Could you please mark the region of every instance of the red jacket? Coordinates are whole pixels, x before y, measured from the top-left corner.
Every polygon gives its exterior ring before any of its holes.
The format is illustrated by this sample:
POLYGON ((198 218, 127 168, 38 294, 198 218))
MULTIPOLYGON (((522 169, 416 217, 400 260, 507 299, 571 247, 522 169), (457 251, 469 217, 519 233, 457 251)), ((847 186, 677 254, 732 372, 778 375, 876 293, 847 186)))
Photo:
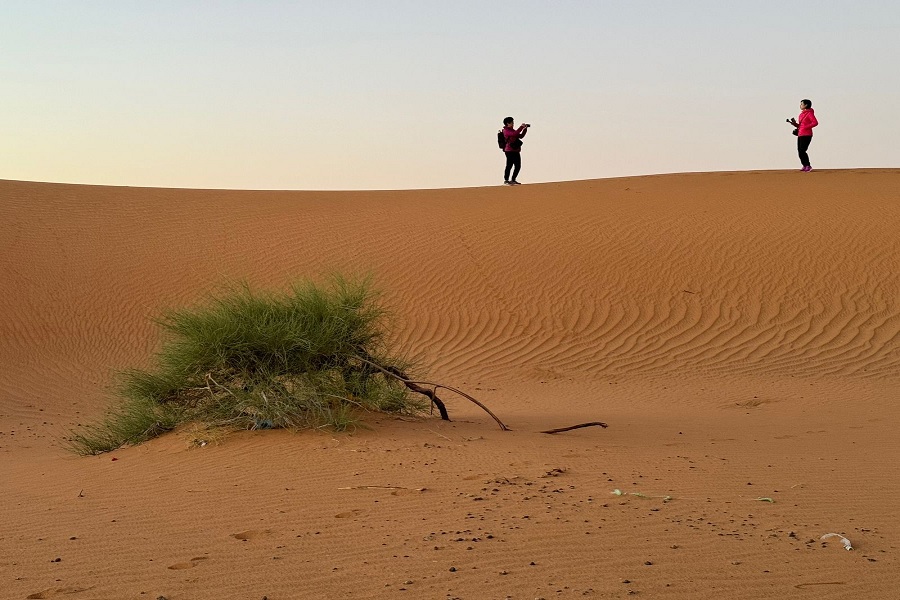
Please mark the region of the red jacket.
POLYGON ((819 124, 818 123, 813 108, 802 110, 797 120, 798 124, 798 128, 797 136, 812 136, 813 132, 812 129, 819 124))
POLYGON ((520 152, 522 146, 515 147, 511 146, 511 142, 525 137, 528 129, 523 125, 516 129, 507 126, 503 128, 503 133, 506 140, 506 146, 504 150, 506 152, 520 152))

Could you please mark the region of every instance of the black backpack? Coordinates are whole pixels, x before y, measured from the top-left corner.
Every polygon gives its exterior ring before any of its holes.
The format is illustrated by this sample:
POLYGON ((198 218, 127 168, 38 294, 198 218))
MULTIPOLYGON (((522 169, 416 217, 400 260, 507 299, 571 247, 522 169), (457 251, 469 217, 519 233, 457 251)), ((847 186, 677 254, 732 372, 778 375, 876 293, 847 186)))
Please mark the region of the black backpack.
MULTIPOLYGON (((499 130, 497 136, 498 144, 500 149, 505 150, 507 145, 507 141, 505 136, 503 130, 499 130)), ((510 142, 510 146, 513 148, 521 148, 524 142, 520 139, 515 139, 510 142)))

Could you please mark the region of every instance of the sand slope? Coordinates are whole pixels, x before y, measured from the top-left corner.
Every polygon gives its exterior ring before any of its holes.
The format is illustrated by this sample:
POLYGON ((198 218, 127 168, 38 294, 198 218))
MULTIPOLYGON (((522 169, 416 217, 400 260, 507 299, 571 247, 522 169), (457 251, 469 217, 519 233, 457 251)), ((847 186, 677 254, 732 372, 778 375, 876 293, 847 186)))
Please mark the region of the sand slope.
POLYGON ((900 448, 896 431, 900 358, 900 170, 685 174, 508 187, 394 192, 267 192, 117 188, 0 181, 0 373, 0 505, 6 518, 0 533, 0 568, 9 598, 395 598, 615 598, 638 594, 656 598, 850 597, 895 598, 899 540, 900 448), (433 378, 462 387, 489 405, 516 430, 505 434, 465 401, 449 400, 453 423, 371 418, 372 428, 347 435, 250 432, 193 449, 189 431, 96 458, 76 458, 60 448, 68 427, 102 415, 113 370, 145 364, 159 342, 150 318, 164 307, 194 302, 223 282, 240 278, 268 288, 331 270, 372 274, 397 318, 397 341, 424 359, 433 378), (611 427, 547 436, 538 430, 590 420, 605 420, 611 427), (849 536, 857 548, 851 553, 817 539, 832 530, 849 536))

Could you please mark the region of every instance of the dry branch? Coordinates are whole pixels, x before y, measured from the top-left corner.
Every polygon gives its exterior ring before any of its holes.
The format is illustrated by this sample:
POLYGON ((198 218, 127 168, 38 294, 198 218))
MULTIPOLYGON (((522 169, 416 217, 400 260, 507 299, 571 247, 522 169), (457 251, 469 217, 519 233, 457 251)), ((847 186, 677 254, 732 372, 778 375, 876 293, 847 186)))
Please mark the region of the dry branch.
MULTIPOLYGON (((378 485, 357 485, 359 486, 340 487, 337 489, 342 490, 374 489, 406 490, 410 488, 400 486, 378 485)), ((416 488, 417 492, 418 491, 425 488, 416 488)))
POLYGON ((591 426, 598 426, 603 428, 607 428, 609 426, 605 423, 601 422, 589 422, 566 427, 542 431, 539 433, 553 434, 591 426))
POLYGON ((437 406, 443 420, 450 421, 445 405, 438 397, 436 393, 439 387, 460 395, 474 403, 490 415, 498 424, 503 431, 511 431, 508 427, 482 403, 471 396, 453 387, 433 382, 412 380, 402 371, 392 366, 384 367, 370 360, 357 356, 358 360, 376 369, 401 381, 408 389, 426 396, 437 406), (431 386, 431 389, 422 386, 431 386))

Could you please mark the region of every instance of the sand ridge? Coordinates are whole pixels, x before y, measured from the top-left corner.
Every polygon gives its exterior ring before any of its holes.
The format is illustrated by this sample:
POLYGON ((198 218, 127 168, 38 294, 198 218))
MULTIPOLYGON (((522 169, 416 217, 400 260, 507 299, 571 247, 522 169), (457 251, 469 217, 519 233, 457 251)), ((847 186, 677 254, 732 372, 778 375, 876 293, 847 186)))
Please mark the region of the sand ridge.
POLYGON ((0 499, 10 527, 0 538, 11 597, 133 598, 305 597, 426 598, 704 597, 755 598, 764 593, 892 598, 899 526, 892 500, 900 490, 899 449, 895 434, 900 338, 900 169, 683 174, 491 188, 382 192, 270 192, 99 187, 0 181, 0 270, 6 291, 0 298, 0 360, 7 385, 0 395, 0 499), (251 432, 196 448, 185 431, 111 455, 82 459, 66 454, 59 441, 71 425, 102 415, 113 370, 146 362, 159 342, 150 318, 162 308, 196 301, 222 282, 237 279, 278 288, 297 276, 317 276, 331 269, 373 274, 397 320, 398 342, 424 358, 432 377, 462 387, 484 401, 515 430, 506 434, 465 401, 449 400, 453 421, 372 419, 370 428, 348 435, 251 432), (547 436, 536 431, 591 420, 606 420, 612 427, 547 436), (833 529, 854 539, 853 553, 817 539, 833 529))

